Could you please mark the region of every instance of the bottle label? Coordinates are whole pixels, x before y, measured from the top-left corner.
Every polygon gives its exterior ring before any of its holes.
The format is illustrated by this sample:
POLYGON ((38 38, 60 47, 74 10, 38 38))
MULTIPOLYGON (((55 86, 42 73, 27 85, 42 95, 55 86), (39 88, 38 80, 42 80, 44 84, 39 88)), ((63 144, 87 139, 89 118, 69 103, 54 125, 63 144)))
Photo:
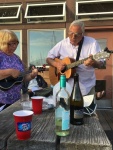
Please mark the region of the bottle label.
POLYGON ((62 115, 63 108, 59 107, 55 110, 55 118, 61 118, 61 113, 62 115))
POLYGON ((63 111, 62 114, 62 130, 68 130, 70 127, 70 119, 69 121, 70 115, 70 111, 63 111))
POLYGON ((68 110, 69 111, 65 111, 65 109, 61 107, 60 107, 56 109, 55 112, 55 118, 61 118, 62 121, 62 125, 61 129, 64 130, 68 130, 70 127, 70 111, 68 110))
POLYGON ((78 119, 83 118, 83 109, 79 109, 81 110, 74 110, 74 119, 78 119))
POLYGON ((31 122, 21 122, 17 123, 18 132, 19 131, 21 131, 22 132, 31 130, 31 122))

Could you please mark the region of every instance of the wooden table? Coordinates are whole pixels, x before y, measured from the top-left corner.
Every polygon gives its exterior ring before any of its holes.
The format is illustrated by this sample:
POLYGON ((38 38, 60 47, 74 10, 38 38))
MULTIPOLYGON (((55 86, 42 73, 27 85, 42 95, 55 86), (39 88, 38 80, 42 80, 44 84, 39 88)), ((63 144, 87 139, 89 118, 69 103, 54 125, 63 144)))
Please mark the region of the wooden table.
POLYGON ((56 137, 55 132, 54 110, 49 110, 45 111, 40 115, 33 115, 31 137, 30 139, 22 141, 17 139, 16 137, 14 121, 13 114, 14 111, 21 110, 22 108, 18 101, 16 103, 6 109, 0 113, 0 150, 112 150, 112 146, 100 124, 97 116, 85 117, 84 120, 84 125, 79 126, 75 126, 71 125, 70 135, 66 137, 56 137))

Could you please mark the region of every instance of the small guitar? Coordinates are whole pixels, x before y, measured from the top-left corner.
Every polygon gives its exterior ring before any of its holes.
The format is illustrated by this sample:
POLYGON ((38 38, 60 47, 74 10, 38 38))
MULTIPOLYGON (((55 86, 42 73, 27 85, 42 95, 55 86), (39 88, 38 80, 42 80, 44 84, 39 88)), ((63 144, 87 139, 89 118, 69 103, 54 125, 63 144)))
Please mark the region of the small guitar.
MULTIPOLYGON (((4 79, 0 80, 0 89, 4 90, 8 90, 9 89, 16 84, 18 84, 22 82, 23 81, 23 77, 28 74, 32 72, 32 70, 28 70, 30 71, 22 72, 21 72, 19 76, 16 78, 11 77, 11 76, 4 79)), ((38 72, 42 72, 46 70, 46 68, 44 67, 40 67, 38 68, 37 66, 38 72)))
MULTIPOLYGON (((55 61, 60 62, 61 62, 61 61, 65 63, 66 65, 65 69, 62 71, 66 76, 67 79, 71 77, 71 74, 72 76, 74 72, 75 74, 75 69, 72 68, 79 66, 77 65, 84 64, 82 63, 90 57, 87 57, 87 58, 74 62, 76 61, 71 59, 67 57, 61 60, 57 58, 55 58, 55 61)), ((54 85, 59 81, 59 79, 61 72, 58 71, 57 68, 56 68, 52 66, 50 66, 49 71, 49 76, 51 84, 54 85)), ((108 50, 108 48, 105 48, 104 51, 98 53, 94 55, 93 54, 93 59, 97 60, 102 59, 109 58, 111 53, 113 53, 113 52, 108 50)))

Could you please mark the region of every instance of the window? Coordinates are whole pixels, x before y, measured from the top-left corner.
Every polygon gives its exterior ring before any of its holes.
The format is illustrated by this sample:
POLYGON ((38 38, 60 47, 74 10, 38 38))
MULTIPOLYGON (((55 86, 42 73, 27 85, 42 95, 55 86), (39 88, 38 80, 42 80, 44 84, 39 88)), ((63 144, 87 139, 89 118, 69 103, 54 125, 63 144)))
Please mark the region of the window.
POLYGON ((66 20, 66 3, 64 2, 62 3, 49 3, 43 4, 45 3, 41 4, 27 4, 25 15, 25 18, 27 18, 27 21, 30 22, 56 22, 54 21, 59 22, 57 21, 61 22, 66 20))
POLYGON ((64 39, 65 35, 64 33, 65 33, 64 31, 66 30, 62 29, 54 30, 56 29, 52 30, 29 30, 28 33, 28 40, 29 46, 28 44, 29 52, 29 62, 28 67, 29 65, 29 64, 33 64, 37 66, 43 66, 41 65, 46 64, 46 58, 49 50, 57 43, 61 40, 64 39))
POLYGON ((21 31, 14 31, 18 38, 19 42, 19 43, 15 52, 15 54, 17 54, 22 60, 22 41, 21 43, 22 40, 21 35, 21 31))
POLYGON ((21 5, 6 5, 4 6, 0 6, 0 23, 10 23, 13 22, 11 23, 15 22, 13 23, 17 22, 21 22, 21 16, 20 11, 21 5))
POLYGON ((90 20, 98 20, 96 19, 102 20, 109 19, 113 19, 113 0, 89 0, 91 1, 85 0, 86 1, 81 0, 83 1, 77 1, 76 4, 76 17, 77 19, 90 20))

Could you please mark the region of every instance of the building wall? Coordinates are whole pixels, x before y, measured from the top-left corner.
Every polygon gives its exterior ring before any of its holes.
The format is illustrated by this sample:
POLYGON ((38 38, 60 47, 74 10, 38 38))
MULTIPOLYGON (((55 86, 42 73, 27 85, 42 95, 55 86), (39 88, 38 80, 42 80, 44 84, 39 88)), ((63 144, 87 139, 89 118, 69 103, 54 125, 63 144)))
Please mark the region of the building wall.
MULTIPOLYGON (((5 0, 5 3, 4 0, 0 0, 0 5, 11 4, 22 4, 22 23, 10 24, 0 24, 0 29, 9 28, 7 29, 16 30, 22 30, 22 59, 23 61, 26 65, 27 67, 28 61, 28 55, 27 36, 27 30, 30 29, 46 29, 61 28, 65 28, 66 30, 66 34, 67 36, 69 24, 74 20, 75 20, 75 0, 61 0, 64 2, 66 1, 66 22, 62 22, 46 23, 27 23, 27 19, 24 18, 24 16, 26 8, 26 4, 29 3, 41 3, 60 2, 62 1, 60 0, 5 0)), ((108 32, 113 33, 113 20, 99 20, 93 21, 89 20, 91 21, 84 21, 85 24, 86 34, 87 35, 93 36, 97 38, 99 37, 98 34, 97 35, 97 36, 92 33, 97 33, 102 34, 105 32, 108 32)), ((108 61, 108 63, 111 67, 108 68, 107 73, 106 70, 101 74, 102 70, 101 71, 99 70, 96 71, 96 75, 97 79, 105 79, 107 82, 107 86, 108 90, 110 87, 112 90, 112 76, 113 72, 112 68, 112 62, 113 60, 111 56, 109 63, 108 61), (100 78, 100 73, 101 75, 101 77, 100 78), (107 80, 106 78, 107 76, 107 80)), ((49 73, 50 72, 46 71, 42 73, 39 73, 45 78, 49 85, 50 85, 49 74, 49 73)), ((110 100, 110 104, 112 107, 112 99, 113 95, 111 91, 110 95, 108 91, 105 98, 109 100, 110 100)), ((113 48, 113 44, 112 39, 109 38, 109 42, 107 44, 108 48, 112 50, 113 48)), ((103 37, 104 39, 104 35, 102 35, 103 37)), ((106 101, 105 104, 106 106, 106 101)))
MULTIPOLYGON (((27 55, 28 54, 27 49, 27 30, 30 29, 44 29, 61 28, 66 28, 66 32, 68 32, 68 28, 70 24, 75 18, 75 0, 62 0, 63 1, 66 1, 66 22, 52 23, 27 23, 27 19, 25 18, 24 17, 25 12, 26 8, 26 4, 29 3, 41 3, 56 2, 60 2, 62 1, 61 0, 56 0, 58 1, 52 0, 34 0, 36 1, 28 0, 5 0, 5 2, 4 4, 4 0, 1 0, 0 3, 0 5, 11 4, 22 4, 22 23, 10 24, 0 24, 0 29, 9 28, 7 29, 16 30, 22 30, 22 39, 25 39, 22 42, 22 57, 23 55, 22 59, 26 65, 28 64, 27 55)), ((86 21, 84 22, 86 27, 86 33, 90 31, 94 31, 96 29, 99 33, 101 29, 102 30, 105 31, 113 29, 113 21, 111 20, 104 21, 100 20, 96 20, 98 21, 86 21)))

